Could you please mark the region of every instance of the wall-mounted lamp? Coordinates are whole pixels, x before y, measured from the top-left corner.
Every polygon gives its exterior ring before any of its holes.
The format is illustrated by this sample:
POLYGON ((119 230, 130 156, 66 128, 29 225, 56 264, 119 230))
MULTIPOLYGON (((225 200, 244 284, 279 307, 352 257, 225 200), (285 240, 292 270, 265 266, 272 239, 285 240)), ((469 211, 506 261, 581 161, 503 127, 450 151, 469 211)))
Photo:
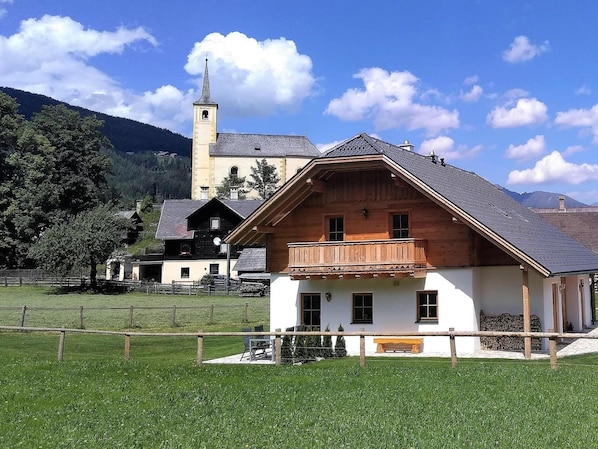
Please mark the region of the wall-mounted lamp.
POLYGON ((579 285, 579 286, 581 290, 584 286, 584 281, 582 280, 580 280, 579 285))
POLYGON ((368 209, 364 207, 361 211, 363 216, 365 217, 363 218, 368 218, 368 213, 369 215, 368 209))
POLYGON ((330 292, 326 292, 325 295, 325 299, 326 297, 327 302, 330 302, 332 298, 332 296, 330 292))

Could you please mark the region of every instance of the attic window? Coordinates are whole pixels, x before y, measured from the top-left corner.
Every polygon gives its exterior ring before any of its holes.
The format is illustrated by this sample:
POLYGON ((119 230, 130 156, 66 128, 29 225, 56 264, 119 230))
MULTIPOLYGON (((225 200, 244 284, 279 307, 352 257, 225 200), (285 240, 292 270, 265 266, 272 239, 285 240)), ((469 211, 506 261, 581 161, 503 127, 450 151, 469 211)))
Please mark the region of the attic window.
POLYGON ((220 230, 220 218, 218 217, 211 217, 210 220, 210 230, 220 230))

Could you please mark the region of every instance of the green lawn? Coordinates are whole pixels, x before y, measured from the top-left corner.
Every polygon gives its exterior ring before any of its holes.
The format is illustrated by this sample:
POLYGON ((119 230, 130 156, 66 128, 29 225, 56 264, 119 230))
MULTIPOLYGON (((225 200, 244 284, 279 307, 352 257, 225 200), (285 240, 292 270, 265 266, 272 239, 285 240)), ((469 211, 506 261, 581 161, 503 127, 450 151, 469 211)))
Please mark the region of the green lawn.
POLYGON ((109 357, 59 362, 15 354, 6 354, 2 351, 0 360, 0 447, 55 448, 405 448, 596 448, 598 405, 593 397, 598 385, 595 359, 579 358, 553 372, 546 363, 502 361, 464 361, 455 369, 450 368, 450 361, 429 359, 369 359, 365 368, 359 368, 356 358, 315 363, 302 366, 205 365, 197 368, 191 359, 172 352, 126 363, 109 357))
MULTIPOLYGON (((594 398, 598 387, 598 354, 559 360, 559 370, 551 371, 548 361, 480 360, 461 359, 454 370, 449 359, 415 358, 368 358, 364 368, 359 368, 359 360, 353 357, 294 366, 248 365, 195 365, 196 338, 141 337, 132 339, 131 362, 123 361, 123 336, 67 335, 64 361, 56 362, 58 338, 55 334, 0 332, 0 448, 410 448, 596 448, 598 405, 594 398)), ((243 347, 239 339, 206 338, 206 359, 243 347)), ((85 296, 50 298, 44 300, 73 304, 85 296)), ((128 295, 104 300, 132 303, 132 299, 143 300, 144 296, 128 295)), ((237 330, 241 323, 221 321, 218 330, 237 330)), ((0 288, 0 307, 11 301, 0 288)), ((163 301, 172 297, 158 297, 154 301, 163 301)))

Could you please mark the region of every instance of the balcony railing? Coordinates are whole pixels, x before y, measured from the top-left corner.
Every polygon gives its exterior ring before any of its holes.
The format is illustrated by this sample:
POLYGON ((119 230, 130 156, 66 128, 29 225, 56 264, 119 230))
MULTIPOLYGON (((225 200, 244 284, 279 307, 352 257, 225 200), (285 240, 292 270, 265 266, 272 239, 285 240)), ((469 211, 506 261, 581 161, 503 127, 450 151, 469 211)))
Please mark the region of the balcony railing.
POLYGON ((387 240, 349 241, 333 242, 311 242, 289 243, 289 272, 292 277, 333 276, 412 276, 425 274, 426 263, 425 240, 419 239, 389 239, 387 240))

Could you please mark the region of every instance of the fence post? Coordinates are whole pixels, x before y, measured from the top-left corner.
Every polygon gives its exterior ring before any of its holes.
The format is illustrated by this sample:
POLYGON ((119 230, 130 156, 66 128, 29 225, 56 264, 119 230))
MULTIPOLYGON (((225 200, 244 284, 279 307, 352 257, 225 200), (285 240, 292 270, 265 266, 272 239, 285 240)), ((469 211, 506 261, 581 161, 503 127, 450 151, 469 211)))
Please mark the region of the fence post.
MULTIPOLYGON (((456 347, 455 336, 453 335, 449 335, 450 341, 451 360, 452 368, 455 368, 457 365, 457 360, 456 347)), ((450 333, 454 332, 455 328, 449 328, 449 333, 450 333)))
POLYGON ((80 329, 84 329, 84 307, 82 306, 80 306, 80 311, 79 315, 80 321, 80 329))
MULTIPOLYGON (((203 361, 204 341, 203 335, 199 334, 198 333, 197 348, 197 366, 201 366, 203 361)), ((199 332, 201 333, 201 329, 199 332)))
POLYGON ((176 310, 176 305, 173 306, 172 319, 172 326, 174 327, 178 326, 176 324, 176 314, 177 308, 176 310))
POLYGON ((58 353, 57 358, 58 362, 63 360, 64 351, 64 347, 66 331, 65 332, 64 326, 60 332, 59 341, 58 353))
POLYGON ((360 366, 363 367, 365 366, 365 336, 363 333, 365 330, 366 329, 362 328, 360 330, 362 333, 360 336, 360 366))
POLYGON ((212 305, 211 304, 210 315, 210 321, 209 319, 210 324, 213 324, 214 320, 214 307, 216 306, 212 305))
POLYGON ((244 309, 244 322, 248 322, 248 303, 246 303, 244 309))
MULTIPOLYGON (((552 336, 550 337, 549 338, 549 345, 550 365, 552 370, 556 370, 558 369, 557 358, 557 344, 556 337, 552 336)), ((555 330, 550 328, 549 332, 555 332, 555 330)))
POLYGON ((25 304, 22 308, 22 311, 20 321, 20 327, 24 327, 25 323, 25 318, 27 307, 25 304))
POLYGON ((278 333, 281 332, 281 328, 274 329, 277 333, 275 337, 275 365, 280 367, 281 363, 281 354, 282 356, 281 349, 281 335, 278 333))
POLYGON ((128 327, 131 329, 133 326, 133 307, 131 304, 129 311, 129 320, 128 327))
POLYGON ((175 282, 176 281, 172 280, 172 294, 175 294, 176 287, 175 286, 175 282))
POLYGON ((126 333, 128 334, 125 334, 125 341, 124 356, 126 361, 129 361, 130 357, 130 334, 126 333))

